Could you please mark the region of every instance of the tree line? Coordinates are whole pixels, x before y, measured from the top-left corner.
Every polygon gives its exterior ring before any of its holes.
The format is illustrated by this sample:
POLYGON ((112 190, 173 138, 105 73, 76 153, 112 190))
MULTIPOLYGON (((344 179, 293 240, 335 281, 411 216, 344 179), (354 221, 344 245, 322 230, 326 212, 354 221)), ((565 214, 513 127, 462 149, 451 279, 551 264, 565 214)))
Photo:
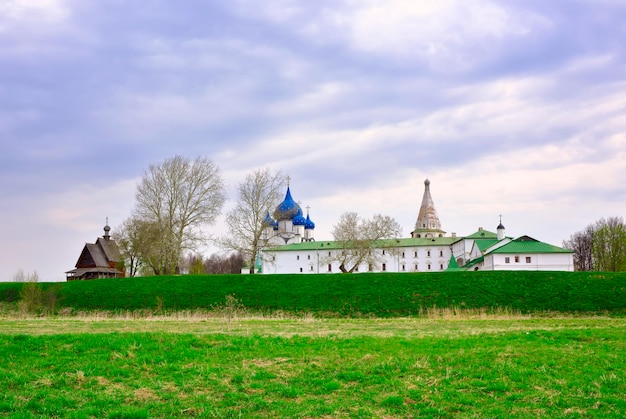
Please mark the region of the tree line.
MULTIPOLYGON (((226 187, 219 168, 212 160, 200 157, 193 160, 180 156, 175 156, 157 164, 151 164, 143 174, 135 193, 135 206, 131 215, 113 232, 123 260, 122 267, 130 278, 139 274, 168 275, 185 272, 200 273, 234 273, 246 265, 253 274, 255 265, 269 243, 263 236, 266 215, 279 204, 286 178, 280 171, 271 171, 267 168, 252 170, 237 187, 237 200, 233 208, 226 214, 225 221, 228 233, 220 237, 213 237, 206 232, 206 227, 214 224, 221 212, 226 200, 226 187), (215 244, 224 251, 225 255, 214 255, 207 259, 197 255, 198 249, 210 242, 215 244)), ((352 272, 359 263, 377 257, 369 251, 374 241, 399 236, 400 225, 392 217, 376 215, 370 220, 362 219, 354 212, 343 214, 333 231, 336 240, 345 243, 341 264, 343 272, 352 272)))
POLYGON ((569 239, 563 242, 563 247, 573 251, 574 262, 576 271, 600 271, 611 272, 626 271, 626 225, 622 217, 611 217, 606 219, 601 219, 593 223, 589 224, 586 228, 571 235, 569 239))

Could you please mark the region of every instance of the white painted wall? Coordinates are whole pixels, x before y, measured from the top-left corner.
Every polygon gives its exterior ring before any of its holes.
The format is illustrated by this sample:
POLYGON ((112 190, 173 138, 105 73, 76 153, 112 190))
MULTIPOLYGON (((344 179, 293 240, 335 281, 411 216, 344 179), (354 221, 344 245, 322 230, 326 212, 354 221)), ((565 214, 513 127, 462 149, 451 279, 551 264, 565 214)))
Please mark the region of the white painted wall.
MULTIPOLYGON (((433 272, 446 270, 452 253, 450 246, 420 246, 418 247, 409 247, 395 248, 391 251, 385 248, 385 254, 381 255, 380 262, 373 268, 372 272, 383 272, 383 263, 385 272, 433 272)), ((263 260, 263 273, 336 273, 341 272, 337 262, 328 263, 329 252, 336 252, 341 250, 328 250, 319 249, 315 250, 278 251, 274 252, 265 250, 263 260)), ((369 272, 368 264, 361 264, 358 268, 358 272, 369 272)), ((382 248, 376 250, 382 253, 382 248)))
POLYGON ((574 271, 573 258, 573 254, 569 253, 558 253, 544 254, 541 253, 537 254, 522 254, 516 255, 512 254, 492 254, 486 255, 483 270, 515 270, 538 271, 574 271), (519 256, 519 262, 514 261, 516 256, 519 256), (530 259, 530 264, 525 260, 528 256, 530 259), (509 263, 505 262, 507 257, 509 258, 509 263))

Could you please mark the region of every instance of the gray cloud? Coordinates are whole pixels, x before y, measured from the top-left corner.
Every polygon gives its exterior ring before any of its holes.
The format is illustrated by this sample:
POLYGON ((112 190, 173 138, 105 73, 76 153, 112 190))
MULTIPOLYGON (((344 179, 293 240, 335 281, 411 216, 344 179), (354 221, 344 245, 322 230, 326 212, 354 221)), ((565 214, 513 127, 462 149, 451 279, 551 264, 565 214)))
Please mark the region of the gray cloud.
POLYGON ((123 218, 132 207, 133 183, 148 165, 176 154, 214 157, 234 187, 252 167, 271 167, 291 174, 298 199, 313 203, 320 234, 329 231, 340 212, 363 209, 398 216, 413 223, 424 177, 430 176, 443 221, 449 213, 450 231, 468 232, 485 217, 507 210, 521 229, 537 230, 556 244, 597 217, 618 215, 626 202, 621 158, 626 148, 625 56, 626 6, 620 2, 489 1, 420 3, 406 0, 350 2, 247 1, 190 1, 182 5, 163 0, 95 3, 72 0, 54 0, 36 3, 19 0, 0 10, 0 185, 2 218, 12 222, 0 245, 16 266, 3 265, 0 280, 19 269, 40 269, 43 278, 57 279, 76 261, 62 254, 48 255, 50 247, 77 248, 100 233, 103 217, 123 218), (526 216, 523 211, 541 207, 541 212, 526 216), (37 263, 23 254, 37 254, 37 263))

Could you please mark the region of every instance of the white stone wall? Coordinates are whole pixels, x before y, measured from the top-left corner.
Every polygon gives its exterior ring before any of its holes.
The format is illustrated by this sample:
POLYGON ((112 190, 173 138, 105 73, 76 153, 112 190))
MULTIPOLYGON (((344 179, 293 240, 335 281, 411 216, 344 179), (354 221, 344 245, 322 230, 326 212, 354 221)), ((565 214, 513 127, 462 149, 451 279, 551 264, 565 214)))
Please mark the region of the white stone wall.
MULTIPOLYGON (((452 253, 449 246, 438 246, 426 246, 386 249, 376 249, 381 257, 378 263, 373 267, 372 272, 433 272, 446 270, 452 253)), ((339 263, 335 261, 329 262, 329 251, 331 260, 334 252, 338 252, 341 250, 330 250, 319 249, 315 250, 282 251, 274 252, 266 251, 263 258, 263 273, 340 273, 339 263)), ((358 268, 358 272, 369 272, 369 266, 364 262, 358 268)))
POLYGON ((539 271, 574 271, 573 260, 573 255, 570 253, 556 253, 544 254, 541 253, 537 254, 490 254, 485 257, 484 270, 516 270, 539 271), (530 258, 530 262, 527 262, 527 258, 530 258))

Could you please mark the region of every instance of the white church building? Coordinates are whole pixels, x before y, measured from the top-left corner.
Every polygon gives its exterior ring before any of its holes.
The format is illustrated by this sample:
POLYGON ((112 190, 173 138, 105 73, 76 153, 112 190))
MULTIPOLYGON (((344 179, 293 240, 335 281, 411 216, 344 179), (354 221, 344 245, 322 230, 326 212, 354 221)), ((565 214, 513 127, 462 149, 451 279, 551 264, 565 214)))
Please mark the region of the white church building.
MULTIPOLYGON (((430 182, 427 178, 424 183, 425 188, 418 216, 410 238, 398 238, 381 241, 371 252, 377 252, 376 263, 359 265, 355 272, 417 272, 499 270, 560 271, 574 271, 573 252, 526 236, 515 238, 507 237, 501 221, 494 233, 480 228, 470 236, 458 237, 453 233, 448 237, 441 225, 430 191, 430 182)), ((266 216, 263 238, 267 245, 261 252, 258 269, 264 274, 289 273, 334 273, 341 272, 335 253, 344 251, 341 243, 327 240, 315 240, 314 235, 315 224, 311 221, 308 209, 306 219, 300 206, 292 197, 289 185, 286 196, 273 213, 266 216)))

